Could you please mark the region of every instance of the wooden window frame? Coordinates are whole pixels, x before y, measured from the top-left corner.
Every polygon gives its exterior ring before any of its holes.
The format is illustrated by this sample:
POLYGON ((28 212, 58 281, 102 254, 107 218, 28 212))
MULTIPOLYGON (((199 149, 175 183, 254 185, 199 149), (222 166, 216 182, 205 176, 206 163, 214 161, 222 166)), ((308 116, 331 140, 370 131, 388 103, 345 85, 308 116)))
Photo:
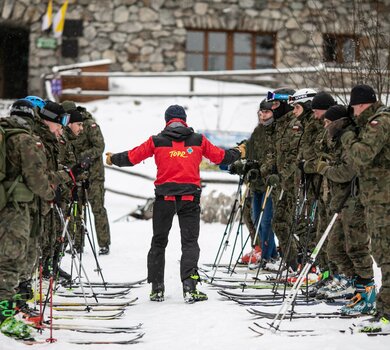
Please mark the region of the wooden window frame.
POLYGON ((324 61, 329 62, 333 62, 339 64, 352 63, 345 60, 343 49, 343 46, 345 39, 350 39, 355 41, 355 57, 354 61, 358 62, 360 60, 359 43, 360 39, 359 36, 351 34, 340 34, 328 33, 324 33, 323 36, 324 61), (335 40, 335 58, 331 60, 327 59, 325 50, 327 49, 326 44, 328 38, 331 38, 335 40))
POLYGON ((224 55, 226 60, 225 65, 225 70, 234 70, 234 56, 250 56, 251 68, 248 69, 256 69, 256 59, 260 57, 272 58, 272 67, 275 67, 276 61, 276 32, 264 32, 242 31, 211 30, 207 30, 195 28, 187 28, 187 31, 201 32, 203 36, 203 51, 191 50, 186 50, 186 54, 201 54, 203 57, 203 70, 208 71, 210 67, 208 63, 210 54, 217 55, 224 55), (251 34, 251 53, 238 53, 234 52, 234 35, 235 33, 251 34), (214 52, 209 50, 209 33, 226 33, 226 52, 223 53, 219 52, 214 52), (256 36, 268 35, 272 36, 273 42, 273 55, 256 54, 256 36))

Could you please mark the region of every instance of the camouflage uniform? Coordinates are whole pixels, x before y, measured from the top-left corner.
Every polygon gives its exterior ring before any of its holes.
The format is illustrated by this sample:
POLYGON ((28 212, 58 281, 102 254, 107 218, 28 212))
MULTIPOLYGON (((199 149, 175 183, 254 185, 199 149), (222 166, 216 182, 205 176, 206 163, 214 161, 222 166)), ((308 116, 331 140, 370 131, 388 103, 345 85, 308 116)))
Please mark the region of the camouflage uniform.
MULTIPOLYGON (((370 253, 370 240, 364 220, 364 209, 358 198, 353 194, 346 202, 329 236, 328 247, 328 254, 329 260, 333 261, 337 266, 340 272, 349 277, 359 276, 365 279, 373 279, 372 259, 370 253)), ((322 173, 329 181, 331 193, 330 211, 334 213, 342 200, 355 184, 353 180, 356 174, 349 163, 346 153, 343 149, 339 138, 330 142, 330 150, 333 160, 329 162, 329 167, 324 168, 322 173)), ((354 130, 354 126, 345 126, 345 132, 349 130, 354 130)))
MULTIPOLYGON (((261 168, 261 174, 264 176, 277 172, 280 179, 279 191, 273 192, 273 199, 276 207, 273 218, 273 225, 274 231, 278 238, 283 253, 286 253, 286 249, 294 215, 293 211, 295 206, 296 198, 294 191, 295 188, 294 183, 295 174, 297 169, 296 162, 298 150, 298 145, 302 132, 302 127, 299 121, 293 115, 291 111, 276 120, 274 132, 268 134, 267 142, 272 143, 272 147, 269 148, 266 161, 261 168), (283 190, 283 195, 280 199, 281 190, 283 190)), ((296 269, 297 249, 295 239, 292 239, 291 243, 289 265, 296 269)))
MULTIPOLYGON (((54 193, 49 180, 47 169, 47 163, 44 151, 44 147, 38 138, 29 133, 18 133, 8 138, 6 143, 7 153, 7 173, 6 180, 8 185, 12 182, 20 175, 22 179, 17 187, 24 187, 23 193, 28 196, 24 199, 18 196, 19 190, 15 189, 11 198, 5 208, 1 211, 0 234, 0 300, 5 300, 13 297, 18 284, 21 271, 25 268, 25 263, 32 225, 29 206, 35 205, 34 196, 40 197, 43 202, 50 201, 54 199, 54 193)), ((31 132, 31 128, 24 118, 16 117, 9 117, 1 121, 2 126, 7 125, 12 128, 22 128, 31 132)))
POLYGON ((357 173, 359 178, 360 192, 360 198, 365 210, 366 223, 371 240, 373 256, 377 264, 381 267, 382 275, 382 285, 379 293, 377 297, 377 309, 379 313, 383 313, 390 315, 390 233, 389 229, 390 225, 390 141, 390 114, 381 112, 381 102, 376 102, 361 113, 356 119, 357 124, 360 129, 357 135, 351 131, 343 134, 341 138, 342 143, 346 150, 350 162, 357 173))
POLYGON ((105 146, 104 139, 99 126, 92 117, 91 114, 82 108, 81 112, 83 116, 83 131, 74 142, 75 149, 79 159, 83 159, 89 156, 92 160, 92 164, 89 170, 90 175, 89 180, 88 200, 90 202, 95 221, 95 227, 97 235, 98 243, 100 247, 107 247, 111 244, 110 237, 110 229, 106 210, 104 206, 104 197, 105 193, 104 184, 104 168, 102 156, 105 146))

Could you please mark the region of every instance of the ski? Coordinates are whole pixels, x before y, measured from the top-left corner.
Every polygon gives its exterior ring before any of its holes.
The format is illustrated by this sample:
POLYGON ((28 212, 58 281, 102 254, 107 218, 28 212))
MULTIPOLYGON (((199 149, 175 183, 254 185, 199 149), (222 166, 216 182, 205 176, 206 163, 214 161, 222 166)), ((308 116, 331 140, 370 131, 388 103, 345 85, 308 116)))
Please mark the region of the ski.
MULTIPOLYGON (((87 333, 129 333, 134 332, 142 328, 142 323, 133 326, 121 327, 109 326, 105 323, 104 325, 100 326, 95 323, 90 325, 84 324, 61 323, 55 322, 52 327, 57 330, 67 330, 76 332, 87 333)), ((47 323, 44 327, 50 327, 47 323)))
MULTIPOLYGON (((358 315, 342 315, 339 311, 333 312, 316 312, 314 313, 296 312, 291 313, 286 313, 285 319, 296 319, 319 318, 335 318, 350 319, 365 316, 360 314, 358 315)), ((248 312, 261 318, 271 319, 273 320, 278 315, 275 313, 268 312, 264 311, 261 311, 251 308, 247 309, 248 312)))
MULTIPOLYGON (((147 278, 144 278, 139 280, 128 282, 108 282, 104 283, 100 281, 92 282, 89 283, 85 281, 83 283, 84 287, 87 288, 91 287, 94 288, 113 288, 111 289, 120 288, 132 288, 137 287, 145 282, 146 282, 147 278)), ((75 288, 80 286, 80 282, 72 282, 72 284, 71 285, 66 283, 61 284, 63 287, 68 288, 70 287, 75 288)))
MULTIPOLYGON (((101 302, 103 301, 96 302, 94 301, 88 302, 88 306, 92 307, 99 306, 103 306, 107 307, 111 306, 118 307, 124 306, 122 307, 128 306, 134 303, 138 300, 138 298, 130 299, 122 298, 124 299, 113 299, 109 301, 107 301, 101 302)), ((56 307, 69 307, 80 306, 87 307, 83 298, 81 298, 77 300, 71 299, 73 301, 71 301, 67 298, 64 300, 60 300, 56 298, 53 302, 53 306, 56 307)))
MULTIPOLYGON (((241 299, 231 297, 230 300, 234 301, 240 305, 249 306, 262 306, 266 307, 279 306, 285 301, 283 300, 273 300, 275 301, 269 300, 270 301, 264 300, 259 301, 253 300, 239 300, 241 299)), ((321 302, 314 299, 308 300, 300 300, 295 302, 295 305, 303 305, 308 306, 317 305, 321 303, 321 302)))
POLYGON ((53 319, 70 319, 81 318, 85 319, 104 320, 115 319, 120 317, 124 314, 124 310, 122 310, 118 312, 100 312, 80 313, 68 314, 70 313, 58 315, 60 314, 57 314, 52 316, 53 319))
POLYGON ((93 294, 86 290, 84 295, 82 291, 76 291, 56 292, 55 295, 63 297, 71 298, 76 297, 90 297, 94 298, 95 296, 101 298, 108 298, 122 296, 126 295, 130 292, 130 288, 126 288, 119 291, 112 292, 102 291, 97 291, 93 293, 93 294))
POLYGON ((225 289, 260 289, 282 289, 286 288, 286 290, 292 289, 291 288, 291 286, 281 285, 281 284, 274 288, 274 284, 273 283, 265 284, 253 284, 239 283, 241 284, 233 283, 229 284, 227 283, 211 282, 205 281, 205 283, 206 283, 213 287, 225 289))
POLYGON ((269 332, 273 334, 283 334, 284 336, 293 337, 313 336, 317 336, 324 335, 322 334, 310 329, 306 330, 294 330, 278 329, 277 331, 273 332, 271 328, 263 326, 255 322, 254 321, 254 325, 261 329, 259 329, 249 326, 248 328, 257 334, 257 335, 262 336, 267 332, 269 332))
POLYGON ((110 345, 120 344, 121 345, 132 344, 137 343, 139 339, 140 339, 146 334, 144 333, 139 333, 135 335, 126 339, 117 340, 113 339, 107 340, 100 340, 102 341, 96 340, 86 340, 82 339, 78 340, 73 340, 67 341, 72 344, 87 345, 101 345, 105 344, 110 345))

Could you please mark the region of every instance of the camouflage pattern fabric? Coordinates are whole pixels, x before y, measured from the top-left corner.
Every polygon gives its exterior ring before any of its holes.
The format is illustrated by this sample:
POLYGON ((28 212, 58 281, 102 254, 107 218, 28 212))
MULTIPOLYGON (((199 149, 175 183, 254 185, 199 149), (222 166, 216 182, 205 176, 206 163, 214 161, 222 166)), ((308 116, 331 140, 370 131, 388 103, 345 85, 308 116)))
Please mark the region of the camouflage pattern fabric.
MULTIPOLYGON (((35 200, 27 203, 17 203, 9 202, 1 212, 0 231, 0 300, 5 300, 11 298, 15 293, 15 289, 19 283, 19 279, 25 265, 31 230, 30 206, 35 204, 35 200)), ((22 175, 23 182, 34 195, 42 198, 42 201, 51 201, 54 197, 54 193, 50 185, 47 169, 47 165, 43 145, 37 137, 27 133, 21 133, 9 137, 7 141, 7 170, 6 181, 13 181, 20 175, 22 175)), ((3 127, 22 128, 29 130, 30 124, 24 119, 17 117, 11 117, 0 121, 3 127)))
POLYGON ((377 297, 377 311, 390 315, 390 214, 390 113, 381 112, 382 106, 381 102, 376 102, 363 111, 356 119, 359 128, 357 134, 352 131, 343 134, 341 140, 350 161, 359 178, 360 190, 360 198, 365 210, 366 226, 371 237, 372 253, 375 260, 382 272, 382 285, 377 297))
POLYGON ((102 155, 104 151, 105 145, 103 136, 99 126, 88 111, 82 108, 83 122, 83 132, 71 143, 74 145, 77 155, 80 160, 88 156, 92 159, 92 164, 89 170, 89 180, 90 186, 88 192, 89 201, 91 206, 95 221, 95 226, 98 242, 100 247, 104 247, 110 244, 110 231, 107 213, 104 204, 105 193, 104 186, 104 169, 102 155))

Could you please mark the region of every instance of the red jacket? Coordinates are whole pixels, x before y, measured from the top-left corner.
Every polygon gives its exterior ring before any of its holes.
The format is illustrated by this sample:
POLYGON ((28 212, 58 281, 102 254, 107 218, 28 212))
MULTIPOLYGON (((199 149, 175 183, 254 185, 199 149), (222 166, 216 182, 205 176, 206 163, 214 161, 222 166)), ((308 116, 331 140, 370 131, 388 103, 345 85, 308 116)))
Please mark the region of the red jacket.
POLYGON ((206 137, 201 134, 195 133, 182 119, 171 119, 164 129, 160 134, 151 137, 145 142, 131 150, 113 155, 111 159, 113 164, 120 166, 132 166, 139 163, 145 159, 154 156, 157 167, 157 177, 155 183, 156 189, 155 191, 156 195, 180 195, 201 193, 200 180, 200 172, 199 167, 203 156, 207 158, 214 163, 219 164, 229 164, 240 158, 240 152, 236 149, 224 150, 212 144, 206 137))

